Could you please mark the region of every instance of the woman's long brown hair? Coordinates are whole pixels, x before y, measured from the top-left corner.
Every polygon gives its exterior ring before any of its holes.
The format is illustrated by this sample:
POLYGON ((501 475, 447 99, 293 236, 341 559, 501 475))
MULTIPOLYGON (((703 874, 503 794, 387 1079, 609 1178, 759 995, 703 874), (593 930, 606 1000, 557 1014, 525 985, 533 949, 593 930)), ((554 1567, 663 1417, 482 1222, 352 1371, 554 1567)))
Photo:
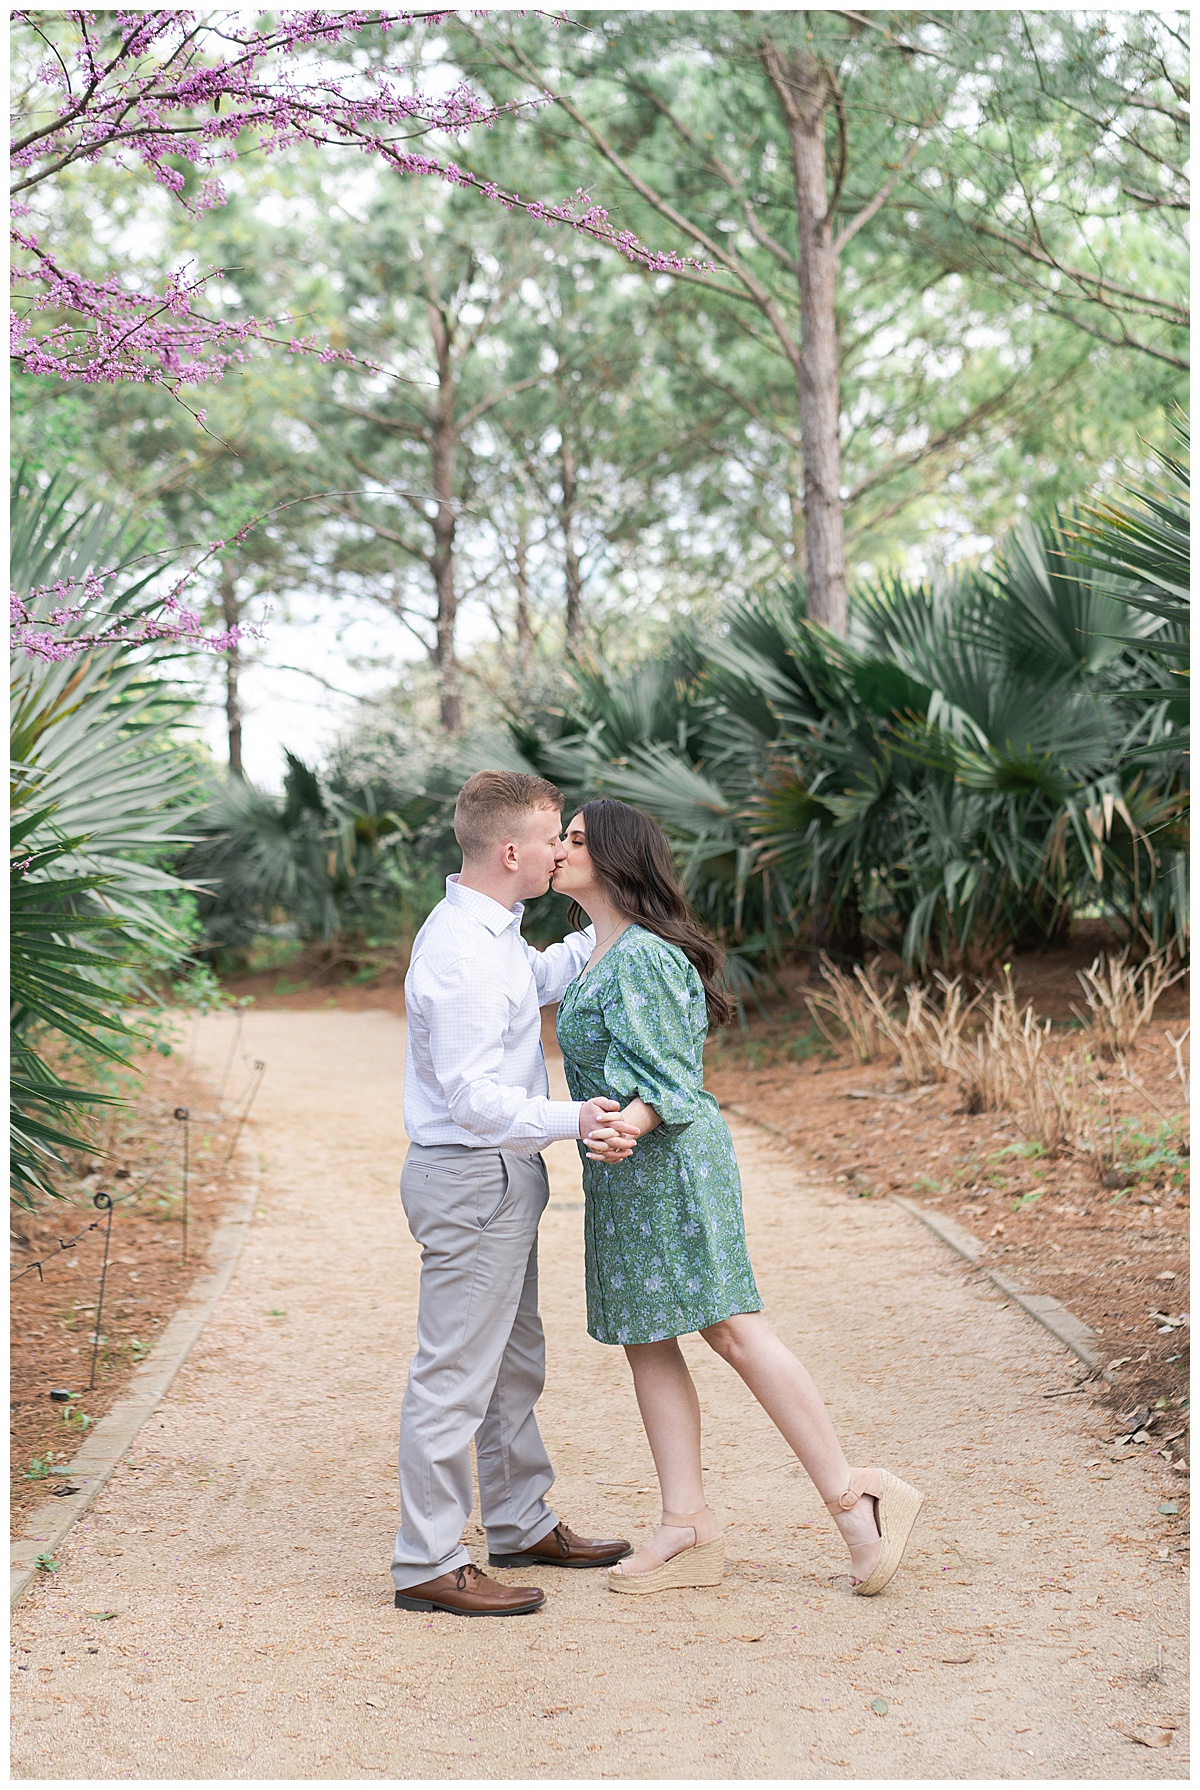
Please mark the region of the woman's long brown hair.
MULTIPOLYGON (((703 985, 709 1021, 714 1026, 727 1025, 735 1014, 735 1003, 718 981, 724 957, 716 943, 706 934, 695 917, 680 886, 670 848, 658 823, 640 810, 621 801, 607 798, 587 802, 580 811, 584 822, 586 847, 596 874, 617 909, 642 927, 680 948, 698 972, 703 985)), ((571 904, 571 925, 584 926, 588 919, 576 903, 571 904)))

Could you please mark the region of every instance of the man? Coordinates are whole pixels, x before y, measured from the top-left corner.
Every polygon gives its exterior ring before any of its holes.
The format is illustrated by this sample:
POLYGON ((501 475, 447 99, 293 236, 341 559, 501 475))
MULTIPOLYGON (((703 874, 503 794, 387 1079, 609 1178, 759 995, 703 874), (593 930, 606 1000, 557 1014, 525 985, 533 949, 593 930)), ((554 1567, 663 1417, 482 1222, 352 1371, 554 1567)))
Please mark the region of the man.
POLYGON ((540 777, 485 770, 472 777, 458 795, 454 825, 464 864, 416 938, 405 986, 408 1028, 404 1115, 410 1146, 400 1181, 411 1232, 422 1248, 417 1344, 402 1408, 399 1453, 402 1517, 391 1566, 398 1608, 498 1617, 532 1612, 545 1601, 541 1589, 502 1585, 473 1566, 461 1537, 472 1503, 470 1444, 474 1440, 481 1510, 492 1565, 608 1566, 630 1551, 626 1540, 594 1541, 573 1535, 545 1501, 554 1477, 533 1410, 544 1382, 546 1348, 537 1304, 537 1227, 550 1193, 540 1150, 555 1140, 584 1138, 628 1155, 634 1143, 605 1122, 616 1101, 552 1102, 540 1037, 540 1005, 557 1001, 588 959, 595 940, 590 928, 539 954, 521 937, 522 902, 544 893, 562 856, 560 792, 540 777))

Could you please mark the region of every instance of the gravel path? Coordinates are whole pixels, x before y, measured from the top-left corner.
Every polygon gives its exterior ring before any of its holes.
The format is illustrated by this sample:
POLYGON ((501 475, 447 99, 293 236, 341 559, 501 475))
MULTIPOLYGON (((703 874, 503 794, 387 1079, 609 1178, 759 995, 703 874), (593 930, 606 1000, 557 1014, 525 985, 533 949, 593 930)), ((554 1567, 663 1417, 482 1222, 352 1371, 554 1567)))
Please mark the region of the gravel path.
MULTIPOLYGON (((852 1203, 805 1180, 760 1130, 737 1127, 751 1249, 769 1313, 822 1385, 854 1460, 879 1460, 926 1487, 929 1496, 907 1568, 879 1600, 850 1597, 833 1527, 776 1433, 728 1370, 692 1341, 706 1419, 710 1497, 725 1521, 731 1563, 723 1589, 628 1601, 588 1573, 502 1574, 545 1585, 551 1601, 539 1616, 496 1623, 395 1612, 386 1571, 397 1514, 393 1453, 404 1372, 412 1345, 418 1261, 399 1206, 403 1024, 390 1013, 250 1011, 241 1048, 269 1064, 253 1125, 263 1164, 262 1207, 230 1289, 159 1413, 64 1550, 57 1580, 39 1584, 15 1614, 15 1778, 1053 1778, 1118 1780, 1186 1777, 1184 1574, 1154 1554, 1166 1476, 1140 1464, 1098 1469, 1087 1396, 1043 1397, 1073 1383, 1073 1362, 1047 1335, 976 1282, 911 1218, 886 1203, 852 1203), (1167 1747, 1145 1748, 1119 1731, 1142 1722, 1172 1733, 1167 1747)), ((564 1518, 584 1533, 642 1535, 656 1511, 649 1462, 621 1355, 585 1335, 578 1163, 561 1144, 549 1152, 553 1199, 542 1225, 542 1279, 551 1379, 540 1407, 564 1518)), ((227 1014, 198 1024, 196 1057, 219 1075, 232 1033, 227 1014)))

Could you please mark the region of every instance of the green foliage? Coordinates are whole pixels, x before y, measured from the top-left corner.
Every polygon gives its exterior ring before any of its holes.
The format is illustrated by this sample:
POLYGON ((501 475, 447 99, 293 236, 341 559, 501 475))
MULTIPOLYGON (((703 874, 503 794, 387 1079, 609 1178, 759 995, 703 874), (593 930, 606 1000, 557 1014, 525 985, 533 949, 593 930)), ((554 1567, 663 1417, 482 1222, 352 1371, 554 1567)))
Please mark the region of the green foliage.
POLYGON ((377 783, 346 784, 339 779, 324 779, 289 751, 283 794, 279 799, 233 776, 215 785, 194 826, 199 838, 182 860, 183 873, 201 887, 200 911, 209 950, 242 951, 257 937, 271 934, 328 943, 341 933, 364 934, 381 927, 394 937, 415 930, 441 891, 432 887, 411 842, 440 805, 422 794, 381 790, 377 783), (397 806, 383 806, 387 795, 398 795, 397 806))
POLYGON ((567 31, 520 11, 450 29, 473 38, 470 59, 505 99, 536 87, 565 96, 574 116, 547 107, 513 137, 471 145, 472 166, 503 180, 523 139, 533 179, 558 166, 560 190, 591 189, 645 240, 703 249, 716 263, 708 278, 657 279, 646 334, 644 426, 652 433, 663 405, 677 427, 663 448, 690 520, 677 554, 707 550, 714 578, 737 566, 747 583, 803 562, 802 465, 795 368, 783 339, 800 340, 795 191, 785 119, 761 64, 764 41, 817 58, 836 80, 837 102, 826 123, 826 159, 832 235, 844 235, 836 296, 848 561, 861 577, 918 545, 923 556, 965 536, 986 537, 1007 527, 1018 492, 1036 509, 1071 501, 1112 457, 1140 454, 1139 433, 1187 388, 1186 30, 1181 16, 980 10, 968 13, 632 10, 575 14, 567 31))
POLYGON ((1187 1146, 1178 1129, 1168 1121, 1162 1121, 1156 1125, 1145 1119, 1125 1118, 1118 1124, 1113 1146, 1114 1162, 1133 1181, 1164 1180, 1177 1187, 1182 1185, 1187 1171, 1187 1146))
MULTIPOLYGON (((77 1126, 86 1111, 115 1097, 97 1085, 103 1063, 126 1065, 143 1037, 121 1009, 148 992, 147 977, 177 961, 189 944, 169 910, 183 886, 161 865, 165 853, 178 846, 192 793, 191 765, 169 740, 180 706, 120 643, 58 664, 18 656, 12 674, 10 719, 12 975, 10 1016, 12 1124, 10 1170, 14 1197, 25 1206, 56 1191, 53 1179, 64 1149, 87 1143, 77 1126), (59 1071, 66 1058, 82 1067, 83 1080, 69 1081, 59 1071)), ((12 576, 18 594, 107 565, 129 566, 142 542, 121 531, 105 507, 71 508, 75 490, 30 490, 23 467, 15 477, 12 500, 12 576)), ((112 614, 135 616, 148 579, 126 575, 108 604, 112 614)))
POLYGON ((731 947, 735 977, 751 978, 798 937, 801 923, 817 917, 854 947, 862 924, 914 964, 990 964, 1011 947, 1059 939, 1080 906, 1098 907, 1138 946, 1182 945, 1186 932, 1186 734, 1173 689, 1145 690, 1154 655, 1183 639, 1181 615, 1147 607, 1186 591, 1186 491, 1181 468, 1168 464, 1169 495, 1142 495, 1127 515, 1161 522, 1174 558, 1156 541, 1152 565, 1139 569, 1126 536, 1101 565, 1083 565, 1079 549, 1088 517, 1073 513, 1022 525, 1005 541, 993 567, 935 585, 885 579, 859 592, 845 643, 806 623, 803 587, 790 580, 732 602, 703 654, 687 634, 651 664, 617 672, 582 666, 559 725, 540 736, 527 724, 511 734, 525 760, 561 782, 572 801, 606 791, 653 811, 676 845, 694 904, 731 947))

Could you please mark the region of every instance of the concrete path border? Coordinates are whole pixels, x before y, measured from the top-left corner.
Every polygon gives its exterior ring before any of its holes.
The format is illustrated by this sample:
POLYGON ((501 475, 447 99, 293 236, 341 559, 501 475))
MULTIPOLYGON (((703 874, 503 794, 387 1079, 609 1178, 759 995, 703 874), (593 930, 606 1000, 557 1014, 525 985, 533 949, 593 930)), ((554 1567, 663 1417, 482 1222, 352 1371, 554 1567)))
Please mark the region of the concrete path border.
POLYGON ((148 1356, 135 1371, 123 1396, 93 1428, 62 1476, 81 1482, 81 1490, 69 1498, 49 1497, 27 1514, 24 1533, 10 1543, 10 1608, 15 1608, 40 1572, 34 1561, 38 1554, 52 1555, 95 1499, 145 1423, 158 1408, 231 1280, 259 1197, 260 1175, 257 1152, 244 1146, 238 1153, 239 1180, 245 1189, 215 1227, 205 1265, 148 1356))
POLYGON ((1099 1339, 1094 1331, 1052 1296, 1025 1291, 1015 1280, 997 1270, 980 1267, 980 1260, 986 1249, 986 1244, 945 1214, 922 1206, 902 1196, 892 1196, 893 1202, 914 1216, 973 1267, 977 1268, 1000 1291, 1042 1325, 1090 1370, 1108 1383, 1112 1383, 1097 1347, 1099 1339))

